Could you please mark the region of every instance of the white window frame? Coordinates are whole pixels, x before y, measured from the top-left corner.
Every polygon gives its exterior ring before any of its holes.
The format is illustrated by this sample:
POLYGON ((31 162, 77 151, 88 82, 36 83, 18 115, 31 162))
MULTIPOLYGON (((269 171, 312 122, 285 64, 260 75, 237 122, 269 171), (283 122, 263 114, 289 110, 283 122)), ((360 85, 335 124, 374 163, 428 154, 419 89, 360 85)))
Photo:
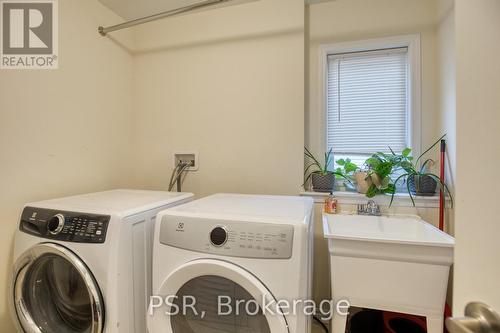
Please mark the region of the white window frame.
POLYGON ((319 46, 319 75, 320 81, 319 106, 321 111, 322 130, 317 132, 323 137, 320 141, 322 144, 321 150, 326 152, 327 146, 327 98, 328 56, 333 54, 359 52, 384 49, 408 47, 408 72, 407 103, 408 107, 407 118, 407 136, 406 140, 408 144, 413 150, 413 155, 418 155, 421 151, 421 65, 420 34, 413 34, 411 35, 406 35, 355 41, 343 42, 331 44, 324 44, 319 46))

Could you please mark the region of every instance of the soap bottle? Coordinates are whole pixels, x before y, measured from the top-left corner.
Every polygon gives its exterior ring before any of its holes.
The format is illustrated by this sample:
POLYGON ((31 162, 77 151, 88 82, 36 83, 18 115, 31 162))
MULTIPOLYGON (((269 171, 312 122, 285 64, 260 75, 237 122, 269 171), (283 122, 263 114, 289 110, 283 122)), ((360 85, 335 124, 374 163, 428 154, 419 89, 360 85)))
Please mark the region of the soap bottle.
POLYGON ((324 210, 325 213, 330 214, 336 214, 337 212, 337 200, 333 194, 333 192, 330 192, 329 196, 325 199, 324 210))

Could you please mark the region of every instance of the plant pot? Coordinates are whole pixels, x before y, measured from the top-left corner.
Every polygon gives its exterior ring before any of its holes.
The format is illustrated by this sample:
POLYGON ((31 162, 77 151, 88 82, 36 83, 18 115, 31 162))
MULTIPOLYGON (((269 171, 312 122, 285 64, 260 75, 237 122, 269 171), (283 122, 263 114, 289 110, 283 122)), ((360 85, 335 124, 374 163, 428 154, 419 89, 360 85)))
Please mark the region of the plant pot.
POLYGON ((436 180, 429 176, 413 175, 408 177, 408 181, 411 194, 421 196, 434 196, 436 192, 437 184, 436 180))
POLYGON ((312 181, 313 191, 318 192, 331 192, 334 190, 335 186, 335 175, 330 173, 329 174, 313 173, 312 176, 312 181))
POLYGON ((359 193, 364 194, 366 194, 372 183, 370 179, 366 180, 368 173, 363 171, 359 171, 354 174, 354 176, 356 181, 358 194, 359 193))

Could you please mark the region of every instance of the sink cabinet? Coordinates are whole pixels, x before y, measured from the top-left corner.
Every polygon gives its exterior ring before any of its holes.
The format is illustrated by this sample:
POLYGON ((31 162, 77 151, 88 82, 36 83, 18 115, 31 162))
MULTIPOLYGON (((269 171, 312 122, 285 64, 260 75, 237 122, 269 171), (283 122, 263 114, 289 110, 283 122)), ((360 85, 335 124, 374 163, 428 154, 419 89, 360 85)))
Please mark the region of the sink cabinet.
MULTIPOLYGON (((450 267, 453 261, 454 238, 448 235, 416 216, 366 216, 339 214, 323 214, 324 237, 328 239, 330 258, 332 297, 336 301, 347 300, 351 306, 369 308, 425 316, 427 320, 428 333, 443 333, 443 317, 450 267)), ((334 333, 345 333, 346 317, 334 314, 332 325, 334 333)))

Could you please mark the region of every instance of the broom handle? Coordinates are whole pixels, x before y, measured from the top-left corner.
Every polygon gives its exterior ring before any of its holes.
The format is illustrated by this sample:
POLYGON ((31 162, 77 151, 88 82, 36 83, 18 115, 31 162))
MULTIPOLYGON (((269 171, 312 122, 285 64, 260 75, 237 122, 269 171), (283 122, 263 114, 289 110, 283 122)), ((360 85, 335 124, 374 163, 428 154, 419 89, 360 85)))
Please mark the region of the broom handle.
MULTIPOLYGON (((446 142, 443 138, 443 140, 441 140, 440 159, 440 178, 442 183, 446 182, 445 181, 445 158, 446 146, 446 142)), ((440 193, 439 204, 439 229, 443 231, 444 229, 444 191, 441 187, 440 193)))

